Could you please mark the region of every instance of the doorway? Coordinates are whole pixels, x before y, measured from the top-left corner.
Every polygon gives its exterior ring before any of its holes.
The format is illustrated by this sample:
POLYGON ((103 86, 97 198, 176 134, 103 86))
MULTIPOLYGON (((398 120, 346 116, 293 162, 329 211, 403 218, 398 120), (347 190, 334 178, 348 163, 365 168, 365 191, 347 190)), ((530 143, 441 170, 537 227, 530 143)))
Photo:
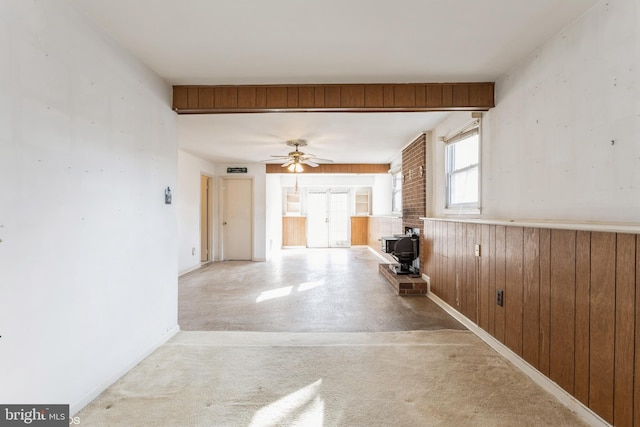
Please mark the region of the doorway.
POLYGON ((221 260, 253 260, 253 178, 221 178, 220 183, 222 240, 221 245, 221 260))
POLYGON ((350 247, 350 228, 349 201, 350 195, 349 190, 341 190, 330 189, 326 190, 308 190, 307 195, 307 247, 315 248, 346 247, 350 247))

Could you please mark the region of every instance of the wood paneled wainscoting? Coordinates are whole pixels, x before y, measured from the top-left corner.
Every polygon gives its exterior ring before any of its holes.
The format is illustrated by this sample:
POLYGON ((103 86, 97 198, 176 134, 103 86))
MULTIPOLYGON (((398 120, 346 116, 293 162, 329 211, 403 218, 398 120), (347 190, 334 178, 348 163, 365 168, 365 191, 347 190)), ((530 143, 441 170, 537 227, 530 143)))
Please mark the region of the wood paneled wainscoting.
MULTIPOLYGON (((351 216, 351 245, 369 245, 373 248, 379 251, 381 244, 379 240, 382 236, 387 236, 400 233, 402 229, 402 218, 358 216, 351 216)), ((283 241, 282 245, 286 247, 293 246, 306 246, 306 216, 282 216, 282 237, 283 241)))
POLYGON ((392 236, 396 234, 401 234, 403 231, 402 217, 380 216, 369 216, 368 235, 368 245, 384 258, 391 262, 395 262, 391 256, 381 250, 381 237, 388 236, 392 236))
POLYGON ((640 226, 557 225, 478 221, 452 221, 426 218, 421 264, 424 273, 430 277, 431 292, 483 329, 608 422, 620 426, 640 426, 640 226), (497 290, 503 290, 503 306, 497 304, 497 290), (478 244, 480 256, 475 256, 478 244))
POLYGON ((284 216, 282 219, 282 246, 286 247, 291 246, 306 246, 306 216, 284 216))
POLYGON ((369 217, 367 216, 351 216, 351 245, 368 245, 368 240, 369 217))

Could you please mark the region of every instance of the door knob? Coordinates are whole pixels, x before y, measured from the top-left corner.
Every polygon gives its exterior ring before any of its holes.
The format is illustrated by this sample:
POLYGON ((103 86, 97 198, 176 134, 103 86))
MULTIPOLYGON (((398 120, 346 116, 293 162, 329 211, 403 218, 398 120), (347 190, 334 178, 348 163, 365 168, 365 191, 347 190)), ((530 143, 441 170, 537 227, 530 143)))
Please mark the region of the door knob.
POLYGON ((227 225, 227 222, 225 221, 224 220, 223 225, 227 225))

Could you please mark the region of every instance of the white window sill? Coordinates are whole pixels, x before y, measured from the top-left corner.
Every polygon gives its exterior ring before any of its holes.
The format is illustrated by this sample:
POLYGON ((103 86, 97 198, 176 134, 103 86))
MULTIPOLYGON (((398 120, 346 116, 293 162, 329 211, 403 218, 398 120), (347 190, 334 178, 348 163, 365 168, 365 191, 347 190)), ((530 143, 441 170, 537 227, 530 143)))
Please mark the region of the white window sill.
POLYGON ((471 215, 480 215, 481 213, 481 209, 476 207, 477 208, 467 207, 462 207, 458 208, 445 208, 443 211, 444 215, 450 216, 471 215))

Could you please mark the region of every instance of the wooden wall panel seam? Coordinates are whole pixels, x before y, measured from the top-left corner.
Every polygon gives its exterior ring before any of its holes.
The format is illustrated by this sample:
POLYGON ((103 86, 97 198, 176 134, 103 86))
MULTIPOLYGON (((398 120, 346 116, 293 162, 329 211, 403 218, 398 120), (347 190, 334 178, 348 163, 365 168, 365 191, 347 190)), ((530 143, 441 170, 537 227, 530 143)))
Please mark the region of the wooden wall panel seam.
POLYGON ((550 377, 550 329, 551 325, 550 312, 550 306, 551 294, 550 290, 551 280, 551 229, 541 229, 540 234, 540 328, 540 369, 542 373, 550 377))
POLYGON ((489 308, 489 333, 495 337, 496 307, 496 254, 496 226, 491 224, 489 231, 489 308))
POLYGON ((495 271, 496 283, 496 291, 503 290, 503 306, 496 305, 495 310, 495 337, 504 344, 506 340, 506 310, 510 302, 510 297, 507 293, 506 284, 506 227, 501 225, 496 227, 496 247, 495 251, 496 255, 495 261, 496 267, 495 271))
POLYGON ((615 343, 614 339, 615 327, 615 233, 593 232, 591 236, 592 255, 591 260, 591 292, 590 315, 590 344, 599 350, 590 352, 590 370, 589 407, 595 411, 609 423, 613 423, 614 359, 615 343))
POLYGON ((551 230, 551 299, 550 312, 551 316, 550 331, 550 378, 555 381, 569 393, 574 394, 575 356, 575 247, 576 232, 565 230, 551 230))
POLYGON ((525 228, 523 243, 523 352, 523 358, 535 368, 539 370, 539 353, 540 339, 539 335, 540 325, 540 232, 538 228, 525 228))
POLYGON ((620 426, 633 425, 633 386, 635 348, 634 344, 635 330, 635 279, 636 237, 629 234, 616 234, 615 299, 615 337, 614 360, 614 409, 613 424, 620 426))
POLYGON ((524 227, 507 227, 505 231, 505 296, 505 304, 506 308, 505 313, 505 342, 512 351, 522 357, 522 345, 523 323, 522 324, 523 286, 524 227))
POLYGON ((634 384, 633 407, 633 426, 640 426, 640 309, 638 306, 640 303, 640 236, 636 234, 636 249, 635 272, 635 333, 634 348, 635 352, 634 357, 634 384))
POLYGON ((575 298, 576 302, 575 325, 574 337, 575 337, 574 392, 574 396, 584 404, 588 406, 589 398, 589 360, 590 344, 589 339, 590 329, 589 312, 591 285, 590 280, 591 258, 590 254, 591 250, 590 241, 591 233, 587 231, 578 231, 576 241, 576 281, 575 298))

